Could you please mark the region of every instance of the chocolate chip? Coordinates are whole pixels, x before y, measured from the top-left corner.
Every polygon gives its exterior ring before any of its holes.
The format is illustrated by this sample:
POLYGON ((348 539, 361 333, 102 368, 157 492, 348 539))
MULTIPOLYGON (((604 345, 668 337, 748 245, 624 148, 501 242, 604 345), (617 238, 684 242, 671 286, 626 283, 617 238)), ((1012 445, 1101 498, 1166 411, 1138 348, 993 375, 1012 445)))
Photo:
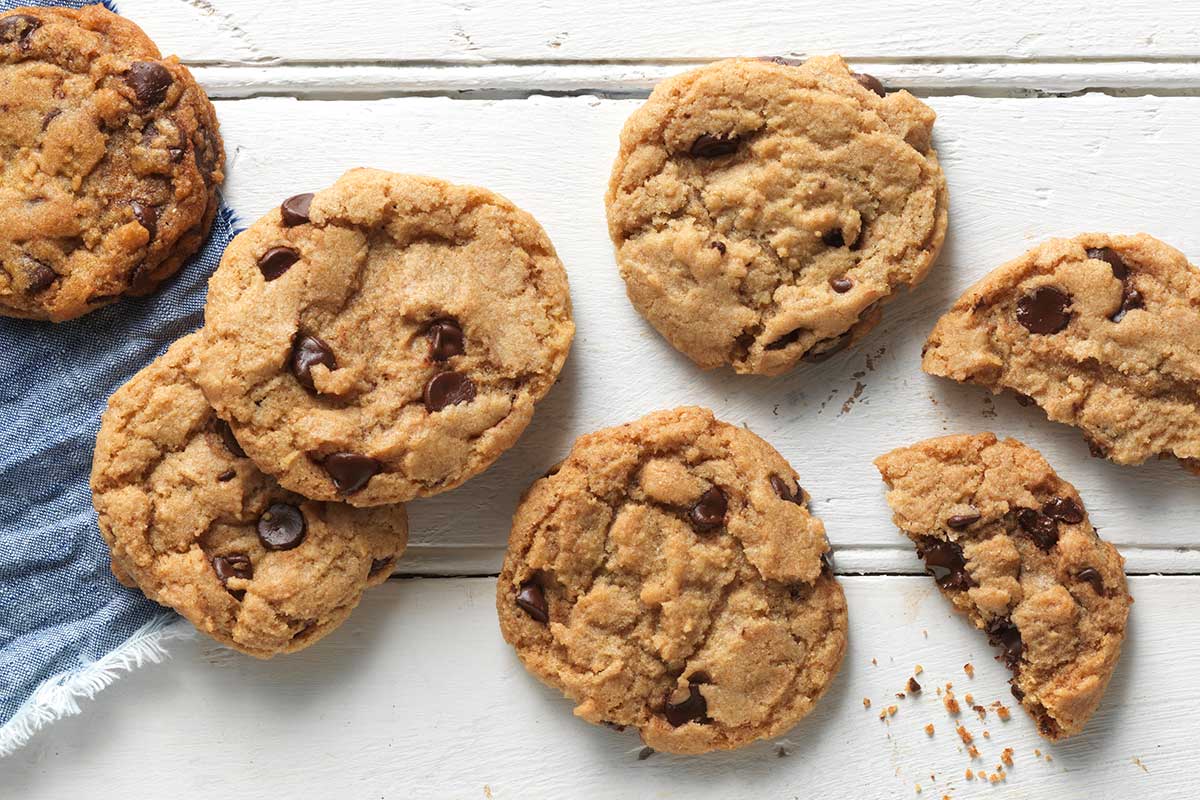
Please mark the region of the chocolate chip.
POLYGON ((1111 248, 1105 247, 1101 248, 1088 248, 1086 252, 1087 258, 1103 261, 1109 264, 1112 271, 1113 276, 1119 280, 1124 281, 1128 275, 1128 267, 1118 253, 1111 248))
POLYGON ((797 328, 787 333, 775 340, 765 345, 764 349, 770 351, 783 349, 799 340, 806 329, 802 328, 797 328))
POLYGON ((435 361, 445 361, 464 352, 464 334, 458 322, 452 318, 441 318, 431 324, 426 333, 426 337, 429 342, 429 350, 430 358, 435 361))
POLYGON ((217 476, 218 482, 227 482, 233 479, 237 475, 236 470, 231 468, 226 470, 217 476))
POLYGON ((130 205, 134 218, 148 233, 151 241, 156 237, 158 216, 157 210, 153 205, 137 200, 131 200, 130 205))
POLYGON ((435 374, 425 385, 423 395, 425 406, 430 413, 438 412, 449 406, 472 401, 476 395, 476 387, 472 380, 467 376, 451 371, 435 374))
POLYGON ((715 249, 722 255, 726 254, 727 249, 725 243, 718 241, 713 241, 710 245, 711 248, 715 249))
POLYGON ((678 687, 668 693, 665 699, 663 711, 665 719, 673 726, 677 727, 692 721, 701 721, 705 719, 707 714, 707 703, 696 682, 692 682, 686 687, 678 687))
POLYGON ((215 424, 215 428, 221 438, 224 445, 228 451, 238 458, 243 458, 247 456, 240 445, 227 422, 218 418, 215 424))
POLYGON ((1104 586, 1102 577, 1096 569, 1088 567, 1079 571, 1076 576, 1077 579, 1089 582, 1098 595, 1104 595, 1104 586))
POLYGON ((719 487, 713 486, 703 493, 689 511, 689 518, 694 529, 698 531, 710 531, 724 526, 728 507, 728 503, 725 494, 719 487))
POLYGON ((1022 701, 1025 696, 1025 692, 1021 689, 1013 682, 1010 686, 1010 690, 1012 694, 1018 701, 1022 701))
POLYGON ((304 193, 290 197, 283 201, 280 208, 283 227, 293 227, 310 222, 309 212, 314 193, 304 193))
POLYGON ((871 75, 863 73, 851 73, 856 81, 865 88, 881 97, 886 96, 886 89, 879 79, 871 75))
POLYGON ((973 586, 974 582, 966 568, 966 563, 962 549, 957 543, 932 537, 924 537, 917 545, 917 554, 925 560, 926 567, 940 587, 944 589, 953 589, 963 591, 973 586))
POLYGON ((1071 298, 1060 289, 1050 286, 1042 286, 1020 299, 1017 304, 1017 321, 1032 334, 1051 334, 1064 330, 1071 318, 1071 313, 1067 310, 1071 303, 1071 298))
POLYGON ((733 136, 726 138, 709 134, 702 134, 692 144, 689 151, 691 156, 702 158, 715 158, 736 152, 739 145, 739 137, 733 136))
POLYGON ((841 228, 836 228, 824 232, 821 237, 824 244, 830 247, 837 248, 843 247, 845 243, 844 237, 841 228))
POLYGON ((52 121, 62 114, 62 110, 58 108, 54 108, 43 116, 41 127, 41 131, 45 131, 49 126, 52 121))
POLYGON ((852 288, 854 284, 852 279, 844 277, 830 279, 830 285, 835 292, 842 293, 848 292, 852 288))
POLYGON ((1083 511, 1075 501, 1067 497, 1055 497, 1045 503, 1042 510, 1043 514, 1051 518, 1070 524, 1076 524, 1082 522, 1084 517, 1083 511))
POLYGON ((802 356, 802 360, 808 363, 820 363, 830 358, 847 347, 850 343, 852 334, 848 332, 839 336, 818 341, 802 356))
POLYGON ((1023 407, 1028 407, 1035 404, 1036 401, 1031 397, 1019 392, 1015 392, 1016 402, 1023 407))
POLYGON ((1023 644, 1020 632, 1010 619, 998 619, 990 622, 987 626, 986 631, 992 644, 1002 646, 1001 656, 1010 668, 1015 668, 1019 662, 1020 657, 1023 651, 1023 644))
POLYGON ((769 479, 770 484, 778 496, 782 499, 802 506, 804 505, 803 492, 798 484, 794 492, 789 488, 786 480, 779 475, 771 475, 769 479))
POLYGON ((42 25, 41 20, 34 16, 27 14, 16 14, 0 18, 0 44, 19 43, 23 49, 27 49, 29 36, 42 25))
POLYGON ((338 452, 325 457, 321 463, 331 478, 337 491, 343 494, 350 494, 362 489, 381 468, 380 462, 367 456, 349 452, 338 452))
POLYGON ((382 559, 373 559, 369 571, 369 576, 374 576, 386 569, 390 570, 394 565, 394 558, 389 557, 382 559))
POLYGON ((290 550, 301 544, 306 534, 306 523, 303 515, 297 507, 287 504, 277 503, 271 505, 260 517, 257 524, 258 537, 266 549, 275 551, 290 550))
POLYGON ((923 690, 921 686, 914 677, 909 677, 907 684, 907 689, 909 693, 917 694, 923 690))
POLYGON ((1085 440, 1088 446, 1090 455, 1096 458, 1107 458, 1108 454, 1108 449, 1106 445, 1089 437, 1085 437, 1085 440))
POLYGON ((1052 518, 1033 509, 1024 508, 1017 511, 1017 520, 1022 531, 1028 535, 1040 549, 1047 552, 1054 547, 1058 540, 1057 522, 1052 518))
POLYGON ((247 556, 238 554, 224 556, 214 556, 211 560, 212 566, 218 578, 223 584, 227 584, 229 578, 234 577, 245 579, 252 579, 253 569, 251 561, 247 556))
POLYGON ((26 290, 28 294, 37 294, 48 288, 59 276, 49 265, 35 259, 28 258, 26 268, 28 279, 26 290))
POLYGON ((336 359, 330 346, 323 340, 316 336, 306 335, 298 332, 295 337, 290 362, 291 369, 299 382, 308 389, 315 391, 315 386, 311 371, 317 364, 323 364, 331 371, 336 369, 336 359))
POLYGON ((169 147, 168 152, 173 162, 177 163, 181 162, 186 152, 184 148, 176 147, 169 147))
POLYGON ((279 246, 269 249, 259 258, 258 265, 265 279, 271 281, 281 276, 300 258, 300 254, 291 248, 279 246))
POLYGON ((980 519, 981 515, 977 513, 955 515, 950 517, 947 521, 947 525, 954 530, 961 530, 968 527, 980 519))
POLYGON ((1135 309, 1140 309, 1145 307, 1145 303, 1143 295, 1137 290, 1127 285, 1124 290, 1121 306, 1110 316, 1110 320, 1116 323, 1120 323, 1128 312, 1135 309))
POLYGON ((522 584, 516 597, 516 604, 537 622, 544 624, 549 622, 548 606, 541 586, 531 580, 522 584))
POLYGON ((138 103, 141 107, 146 108, 157 105, 163 101, 172 82, 172 78, 170 72, 160 64, 155 62, 134 62, 125 76, 125 81, 133 90, 138 103))

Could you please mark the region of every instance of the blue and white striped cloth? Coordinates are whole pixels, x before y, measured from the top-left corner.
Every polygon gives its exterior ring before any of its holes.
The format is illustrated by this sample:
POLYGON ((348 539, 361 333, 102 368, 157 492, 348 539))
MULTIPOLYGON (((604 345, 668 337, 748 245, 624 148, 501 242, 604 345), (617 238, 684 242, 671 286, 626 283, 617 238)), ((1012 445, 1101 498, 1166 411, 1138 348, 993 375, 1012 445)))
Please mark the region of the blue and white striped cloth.
MULTIPOLYGON (((57 324, 0 317, 0 756, 11 753, 47 722, 78 711, 77 698, 88 697, 112 681, 120 671, 162 657, 161 639, 178 617, 116 582, 110 573, 108 551, 99 534, 88 483, 96 432, 108 396, 177 338, 200 326, 207 281, 236 230, 233 214, 223 205, 204 249, 150 298, 126 299, 70 322, 57 324)), ((0 12, 24 5, 87 5, 84 1, 0 0, 0 12)))

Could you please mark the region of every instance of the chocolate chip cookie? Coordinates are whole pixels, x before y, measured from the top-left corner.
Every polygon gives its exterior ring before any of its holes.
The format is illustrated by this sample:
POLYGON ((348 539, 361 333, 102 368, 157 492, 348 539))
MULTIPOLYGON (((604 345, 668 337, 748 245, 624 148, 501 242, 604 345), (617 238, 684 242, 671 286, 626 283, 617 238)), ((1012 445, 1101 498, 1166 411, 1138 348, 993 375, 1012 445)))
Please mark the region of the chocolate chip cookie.
POLYGON ((1174 455, 1194 470, 1200 466, 1200 273, 1179 251, 1147 235, 1124 236, 1090 233, 1071 239, 1052 239, 990 273, 964 293, 937 323, 924 348, 923 369, 931 374, 982 385, 997 393, 1007 388, 1038 404, 1050 419, 1082 428, 1094 454, 1121 464, 1138 464, 1155 455, 1174 455))
POLYGON ((890 490, 887 496, 896 523, 913 542, 944 595, 1001 649, 1001 656, 1012 671, 1011 691, 1033 717, 1042 736, 1055 740, 1078 733, 1099 704, 1120 655, 1130 604, 1120 553, 1096 534, 1075 488, 1057 476, 1040 453, 1012 439, 1000 441, 991 433, 933 438, 879 457, 875 462, 890 490))
POLYGON ((625 124, 606 199, 609 228, 629 297, 642 315, 679 350, 706 369, 730 363, 738 373, 778 374, 803 361, 820 361, 859 339, 880 320, 880 308, 896 291, 922 281, 941 247, 947 226, 947 189, 931 140, 935 112, 905 91, 886 93, 877 79, 851 72, 839 57, 815 57, 802 64, 738 59, 718 62, 662 82, 625 124))
POLYGON ((635 727, 650 748, 679 754, 729 749, 784 732, 810 712, 837 672, 848 640, 845 596, 823 557, 829 549, 821 521, 809 513, 806 496, 789 464, 766 442, 744 429, 718 421, 704 408, 677 408, 579 438, 566 460, 528 490, 515 514, 507 555, 496 589, 501 632, 532 673, 576 702, 575 714, 591 722, 635 727))
POLYGON ((574 331, 565 271, 544 231, 530 215, 485 189, 360 168, 349 172, 327 190, 290 197, 232 241, 209 286, 204 343, 195 378, 253 460, 286 487, 315 499, 342 499, 361 506, 402 501, 451 489, 484 469, 517 439, 563 366, 574 331))
POLYGON ((165 59, 137 25, 94 4, 78 10, 52 7, 24 8, 0 15, 0 230, 0 315, 61 321, 74 318, 126 295, 149 294, 201 246, 216 213, 224 159, 214 108, 186 68, 173 57, 165 59))
POLYGON ((407 519, 402 505, 359 510, 343 504, 313 502, 282 489, 253 465, 186 373, 185 366, 195 356, 197 337, 193 334, 180 340, 111 396, 97 440, 91 484, 101 532, 111 550, 113 572, 124 584, 141 589, 149 598, 177 610, 201 630, 228 645, 258 658, 299 650, 317 641, 347 618, 366 587, 386 580, 407 542, 407 519))

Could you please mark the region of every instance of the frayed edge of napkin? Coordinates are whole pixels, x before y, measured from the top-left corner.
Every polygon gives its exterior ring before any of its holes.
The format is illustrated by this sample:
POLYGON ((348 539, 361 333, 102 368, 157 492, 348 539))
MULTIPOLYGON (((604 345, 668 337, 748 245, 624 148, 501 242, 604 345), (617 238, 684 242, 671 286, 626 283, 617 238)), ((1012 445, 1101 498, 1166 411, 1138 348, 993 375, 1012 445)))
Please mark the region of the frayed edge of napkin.
POLYGON ((7 723, 0 728, 0 758, 9 755, 21 747, 42 728, 62 718, 82 713, 78 701, 82 698, 89 699, 127 673, 148 663, 158 664, 170 655, 162 643, 171 640, 195 637, 195 628, 175 615, 162 615, 144 625, 120 646, 100 659, 82 667, 60 673, 42 682, 30 697, 7 723))

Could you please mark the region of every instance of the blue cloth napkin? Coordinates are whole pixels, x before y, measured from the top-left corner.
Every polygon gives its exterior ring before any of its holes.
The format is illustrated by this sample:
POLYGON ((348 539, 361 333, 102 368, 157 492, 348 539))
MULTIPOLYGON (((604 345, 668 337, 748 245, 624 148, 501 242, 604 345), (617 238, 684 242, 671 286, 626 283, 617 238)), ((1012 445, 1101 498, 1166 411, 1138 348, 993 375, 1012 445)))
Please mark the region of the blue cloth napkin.
MULTIPOLYGON (((222 205, 206 247, 151 297, 123 300, 72 321, 58 324, 0 318, 0 756, 11 753, 47 722, 78 711, 77 698, 95 694, 125 669, 162 657, 161 640, 177 617, 134 591, 122 587, 110 574, 108 549, 99 535, 88 482, 99 421, 108 396, 179 337, 201 325, 207 280, 236 231, 234 215, 222 205)), ((22 5, 84 6, 85 2, 34 0, 0 0, 0 12, 22 5)))

